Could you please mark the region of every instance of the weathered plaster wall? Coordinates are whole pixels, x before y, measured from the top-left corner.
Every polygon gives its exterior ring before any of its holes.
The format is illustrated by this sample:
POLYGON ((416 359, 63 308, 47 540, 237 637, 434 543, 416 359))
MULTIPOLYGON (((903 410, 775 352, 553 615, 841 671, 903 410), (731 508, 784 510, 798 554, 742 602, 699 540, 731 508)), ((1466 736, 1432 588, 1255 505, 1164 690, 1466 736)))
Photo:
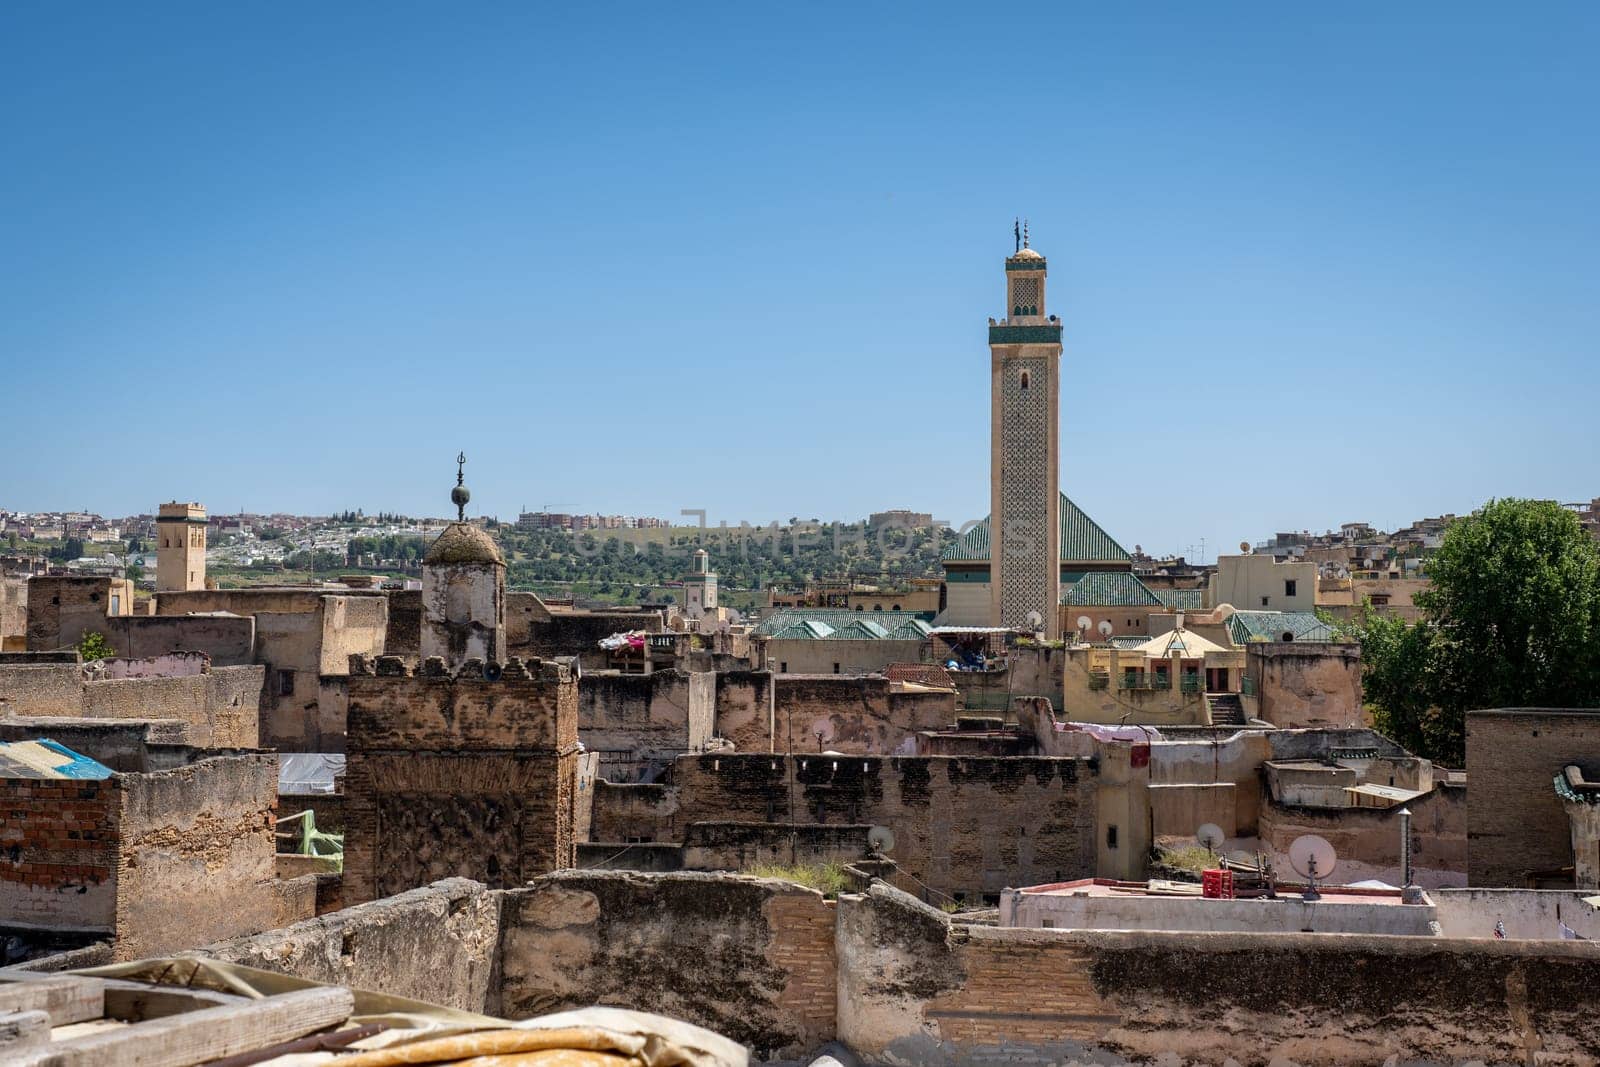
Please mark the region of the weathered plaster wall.
POLYGON ((1473 886, 1525 886, 1530 871, 1552 871, 1573 865, 1570 823, 1552 783, 1566 764, 1578 764, 1589 778, 1600 779, 1600 710, 1499 709, 1470 712, 1467 718, 1468 823, 1469 877, 1473 886))
POLYGON ((278 767, 276 754, 242 754, 214 757, 167 771, 119 776, 119 846, 116 885, 116 954, 119 959, 136 959, 178 950, 219 937, 272 928, 281 916, 275 880, 273 811, 276 801, 278 767))
POLYGON ((93 680, 83 683, 83 716, 91 718, 120 719, 124 718, 173 719, 186 723, 186 743, 201 748, 254 748, 258 743, 258 720, 265 668, 249 665, 211 668, 207 673, 182 677, 93 680))
POLYGON ((883 886, 863 896, 842 898, 838 906, 839 1037, 868 1063, 967 1064, 975 1063, 1160 1062, 1257 1067, 1286 1063, 1351 1066, 1393 1061, 1409 1063, 1522 1062, 1592 1064, 1600 1041, 1600 1015, 1592 1011, 1592 984, 1600 980, 1600 946, 1578 942, 1461 941, 1412 937, 1028 931, 952 926, 945 916, 883 886))
POLYGON ((834 1036, 836 1009, 833 907, 814 891, 783 882, 690 874, 640 875, 627 872, 576 871, 553 874, 504 895, 501 941, 502 998, 498 1010, 513 1019, 595 1004, 659 1012, 708 1027, 752 1047, 758 1057, 803 1057, 834 1036))
POLYGON ((207 653, 214 667, 243 665, 253 662, 256 636, 256 622, 252 617, 218 616, 127 616, 108 620, 101 630, 122 657, 139 658, 155 657, 174 651, 195 651, 207 653))
POLYGON ((879 671, 891 663, 920 662, 926 642, 922 640, 852 639, 771 639, 766 644, 767 662, 778 665, 779 673, 814 674, 864 674, 879 671))
POLYGON ((60 664, 33 664, 0 666, 0 715, 37 716, 80 716, 83 708, 83 680, 81 667, 73 663, 60 664))
POLYGON ((388 898, 334 912, 281 929, 207 945, 197 954, 322 982, 347 985, 481 1013, 495 991, 491 985, 498 948, 499 896, 480 884, 463 878, 452 878, 388 898))
POLYGON ((616 781, 633 780, 649 761, 668 761, 685 752, 703 751, 711 736, 714 717, 716 679, 712 674, 665 670, 643 675, 612 673, 588 673, 581 678, 578 688, 579 735, 586 748, 600 756, 601 773, 616 781))
POLYGON ((1454 888, 1430 890, 1428 895, 1434 902, 1441 935, 1450 938, 1493 938, 1496 922, 1503 923, 1508 939, 1560 939, 1562 922, 1581 937, 1600 942, 1600 911, 1584 902, 1584 897, 1593 895, 1592 891, 1574 890, 1551 890, 1454 888))
POLYGON ((1355 727, 1371 725, 1362 703, 1360 647, 1353 644, 1274 642, 1247 644, 1246 674, 1255 680, 1261 718, 1282 728, 1355 727))
POLYGON ((772 687, 775 676, 767 671, 736 670, 716 673, 714 734, 731 742, 736 750, 743 752, 767 752, 773 750, 774 692, 772 687))

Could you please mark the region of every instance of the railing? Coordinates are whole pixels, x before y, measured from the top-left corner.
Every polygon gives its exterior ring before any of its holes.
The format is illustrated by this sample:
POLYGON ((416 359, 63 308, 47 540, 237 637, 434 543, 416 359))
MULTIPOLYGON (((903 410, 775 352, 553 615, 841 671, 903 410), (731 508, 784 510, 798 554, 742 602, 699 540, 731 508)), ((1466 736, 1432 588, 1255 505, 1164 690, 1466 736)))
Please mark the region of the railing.
POLYGON ((1103 690, 1109 688, 1109 674, 1101 672, 1099 673, 1091 672, 1088 679, 1088 688, 1091 690, 1103 690))
POLYGON ((1180 686, 1181 692, 1186 693, 1199 693, 1202 689, 1202 683, 1200 678, 1195 676, 1185 676, 1181 679, 1180 686))
POLYGON ((1145 674, 1141 672, 1132 672, 1123 674, 1119 681, 1119 689, 1128 690, 1149 688, 1145 674))
POLYGON ((1150 688, 1154 690, 1171 690, 1171 685, 1170 676, 1165 674, 1154 674, 1150 680, 1150 688))

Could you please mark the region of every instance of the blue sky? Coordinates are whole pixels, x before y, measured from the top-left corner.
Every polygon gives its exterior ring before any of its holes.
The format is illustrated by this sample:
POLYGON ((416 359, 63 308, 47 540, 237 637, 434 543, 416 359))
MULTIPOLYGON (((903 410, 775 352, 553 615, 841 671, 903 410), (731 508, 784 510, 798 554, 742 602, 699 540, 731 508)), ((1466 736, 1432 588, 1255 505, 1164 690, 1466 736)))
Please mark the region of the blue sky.
POLYGON ((0 7, 0 364, 7 390, 0 506, 135 512, 175 496, 230 510, 446 512, 456 450, 466 449, 475 508, 510 518, 521 506, 670 515, 694 506, 736 523, 914 507, 960 523, 987 509, 987 316, 1000 315, 1012 217, 1025 214, 1051 265, 1051 310, 1064 319, 1063 486, 1123 543, 1166 552, 1360 519, 1386 526, 1512 494, 1578 499, 1600 494, 1594 424, 1600 308, 1599 8, 1585 4, 1148 5, 1135 11, 1062 4, 951 8, 870 5, 14 4, 0 7))

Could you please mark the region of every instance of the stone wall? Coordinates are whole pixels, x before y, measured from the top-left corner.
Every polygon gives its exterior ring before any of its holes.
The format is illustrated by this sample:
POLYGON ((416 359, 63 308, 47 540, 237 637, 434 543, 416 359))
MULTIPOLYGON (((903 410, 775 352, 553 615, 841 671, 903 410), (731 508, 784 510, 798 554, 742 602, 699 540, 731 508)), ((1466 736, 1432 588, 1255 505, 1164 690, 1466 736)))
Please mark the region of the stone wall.
POLYGON ((919 731, 948 728, 956 719, 956 693, 946 692, 896 692, 888 680, 880 676, 818 675, 773 675, 767 672, 737 671, 717 674, 715 735, 729 740, 739 752, 832 750, 852 754, 912 754, 919 731), (771 707, 768 689, 776 678, 776 708, 771 707))
POLYGON ((650 761, 668 761, 685 752, 703 751, 711 736, 715 714, 716 680, 712 674, 665 670, 643 675, 611 673, 586 673, 578 685, 578 732, 586 748, 600 756, 600 773, 613 781, 634 780, 650 761))
POLYGON ((726 754, 683 757, 673 763, 670 786, 596 785, 593 836, 596 840, 682 841, 693 823, 811 823, 889 827, 897 837, 892 857, 908 876, 926 885, 934 898, 994 896, 1007 886, 1058 881, 1095 874, 1096 804, 1093 773, 1085 760, 1062 758, 848 757, 726 754))
POLYGON ((127 580, 107 577, 50 575, 30 577, 26 603, 26 637, 28 650, 39 651, 76 647, 87 632, 99 632, 108 636, 108 615, 122 616, 131 611, 133 595, 132 583, 127 580))
POLYGON ((1263 1066, 1281 1063, 1351 1067, 1380 1063, 1524 1062, 1590 1064, 1600 1040, 1600 1014, 1593 1011, 1593 984, 1600 980, 1600 946, 1578 942, 1459 941, 1434 938, 1280 934, 1028 931, 951 925, 945 916, 882 885, 838 903, 839 1038, 868 1063, 966 1064, 1145 1063, 1263 1066))
POLYGON ((180 720, 186 724, 186 743, 201 748, 254 748, 259 742, 258 716, 265 670, 259 666, 214 667, 206 673, 182 677, 93 680, 83 683, 83 716, 108 719, 136 718, 180 720))
POLYGON ((497 950, 500 896, 474 881, 456 878, 256 935, 206 945, 195 954, 326 983, 345 985, 481 1013, 496 991, 490 986, 497 950))
POLYGON ((118 959, 136 959, 170 952, 220 937, 273 928, 279 919, 275 872, 274 814, 278 772, 276 754, 241 754, 206 759, 172 770, 117 777, 119 791, 115 953, 118 959))
POLYGON ((0 741, 30 740, 46 737, 81 755, 87 756, 118 772, 139 772, 170 766, 171 753, 177 748, 179 762, 188 733, 188 724, 174 720, 124 720, 0 717, 0 741))
POLYGON ((641 875, 625 872, 559 872, 504 895, 500 947, 502 981, 499 1011, 513 1020, 593 1004, 657 1012, 705 1026, 751 1047, 759 1058, 801 1058, 833 1037, 837 1010, 833 906, 814 891, 783 882, 690 874, 641 875))
POLYGON ((379 659, 379 675, 352 673, 349 683, 344 894, 349 902, 364 902, 454 875, 469 876, 496 887, 521 884, 535 875, 572 864, 578 753, 576 681, 565 665, 508 663, 501 678, 406 675, 399 659, 379 659))
POLYGON ((766 662, 777 666, 779 673, 860 675, 880 671, 892 663, 920 662, 928 643, 922 639, 902 640, 880 639, 792 639, 779 638, 767 640, 765 647, 766 662))
POLYGON ((176 677, 136 677, 86 680, 79 665, 0 666, 0 717, 175 720, 184 723, 184 734, 174 740, 199 747, 232 748, 255 747, 258 742, 258 717, 264 673, 260 666, 214 667, 207 672, 176 677))
POLYGON ((1498 709, 1471 712, 1467 717, 1468 837, 1470 885, 1484 887, 1527 886, 1530 872, 1553 872, 1573 865, 1570 822, 1553 787, 1554 778, 1567 764, 1579 765, 1590 779, 1600 779, 1600 710, 1498 709))
POLYGON ((83 671, 77 663, 0 665, 0 715, 35 716, 80 716, 83 712, 83 671))
POLYGON ((1281 728, 1356 727, 1371 725, 1362 703, 1360 646, 1352 644, 1297 642, 1271 642, 1247 644, 1246 676, 1255 680, 1259 717, 1281 728))

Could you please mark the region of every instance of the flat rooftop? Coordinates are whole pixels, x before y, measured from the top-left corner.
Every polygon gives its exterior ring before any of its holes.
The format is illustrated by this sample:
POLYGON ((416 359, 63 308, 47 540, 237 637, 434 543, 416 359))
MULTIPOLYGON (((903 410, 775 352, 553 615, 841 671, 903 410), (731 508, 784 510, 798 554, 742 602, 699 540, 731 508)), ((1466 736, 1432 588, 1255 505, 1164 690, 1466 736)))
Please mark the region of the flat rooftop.
MULTIPOLYGON (((1201 884, 1155 880, 1148 882, 1132 882, 1103 879, 1082 879, 1074 881, 1048 884, 1018 889, 1023 895, 1100 898, 1104 899, 1159 898, 1185 898, 1204 899, 1201 884)), ((1394 905, 1403 907, 1400 891, 1342 886, 1319 886, 1320 904, 1394 905)), ((1278 899, 1299 900, 1305 884, 1280 882, 1277 886, 1278 899)), ((1228 904, 1244 901, 1228 900, 1228 904)))

